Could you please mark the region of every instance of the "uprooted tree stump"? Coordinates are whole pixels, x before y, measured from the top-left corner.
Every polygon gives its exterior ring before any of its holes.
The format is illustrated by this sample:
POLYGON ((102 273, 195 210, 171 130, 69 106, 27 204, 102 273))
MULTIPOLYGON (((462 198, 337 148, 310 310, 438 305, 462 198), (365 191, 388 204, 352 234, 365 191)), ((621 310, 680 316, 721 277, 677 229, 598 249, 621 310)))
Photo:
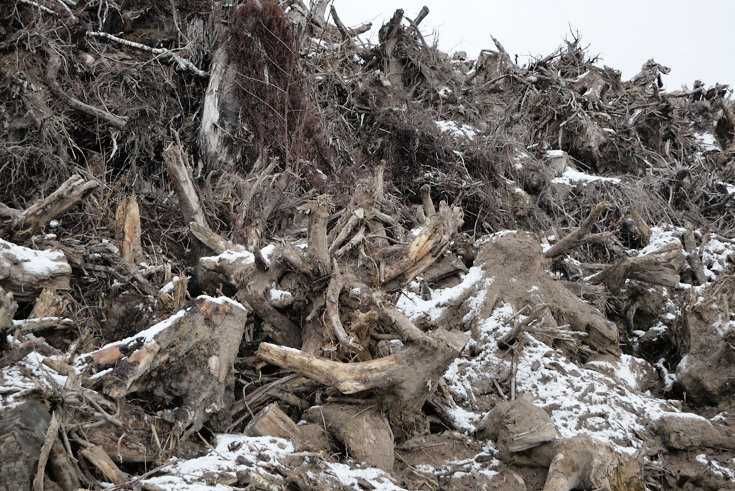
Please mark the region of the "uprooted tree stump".
POLYGON ((236 355, 244 334, 248 311, 241 305, 225 297, 216 298, 200 296, 190 305, 167 319, 132 337, 113 343, 81 357, 77 362, 80 367, 88 367, 95 373, 111 370, 102 376, 102 392, 114 398, 121 398, 136 392, 153 391, 167 403, 182 400, 181 413, 183 417, 179 424, 190 431, 198 430, 211 413, 224 408, 227 387, 232 385, 231 373, 236 355))
POLYGON ((520 232, 494 234, 481 244, 476 263, 483 270, 485 277, 485 296, 480 310, 481 318, 486 318, 498 306, 505 302, 513 306, 515 312, 527 307, 539 308, 540 323, 538 327, 548 330, 548 336, 554 337, 560 326, 568 326, 569 330, 581 334, 580 343, 593 352, 620 355, 617 327, 605 318, 600 311, 580 298, 546 273, 548 262, 544 257, 538 240, 531 234, 520 232))

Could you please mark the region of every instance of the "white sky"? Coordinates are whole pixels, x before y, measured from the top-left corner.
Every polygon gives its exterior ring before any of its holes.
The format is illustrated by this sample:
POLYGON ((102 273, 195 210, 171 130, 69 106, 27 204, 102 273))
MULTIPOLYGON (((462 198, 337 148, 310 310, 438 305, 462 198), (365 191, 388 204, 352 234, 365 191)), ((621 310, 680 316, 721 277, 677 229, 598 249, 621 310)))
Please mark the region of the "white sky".
POLYGON ((377 41, 377 28, 390 17, 396 8, 403 8, 407 16, 413 18, 424 4, 430 8, 430 13, 420 26, 429 43, 437 33, 440 48, 445 51, 465 50, 473 59, 482 48, 492 48, 490 33, 501 42, 511 55, 519 54, 519 63, 523 64, 529 55, 547 55, 561 44, 572 28, 580 31, 584 43, 590 45, 589 53, 602 55, 602 63, 623 71, 623 78, 630 78, 649 57, 672 68, 672 73, 663 79, 667 87, 673 90, 700 78, 707 84, 718 82, 735 85, 735 33, 732 26, 735 19, 735 0, 482 0, 335 0, 334 4, 341 19, 349 26, 369 21, 374 23, 373 37, 377 41))

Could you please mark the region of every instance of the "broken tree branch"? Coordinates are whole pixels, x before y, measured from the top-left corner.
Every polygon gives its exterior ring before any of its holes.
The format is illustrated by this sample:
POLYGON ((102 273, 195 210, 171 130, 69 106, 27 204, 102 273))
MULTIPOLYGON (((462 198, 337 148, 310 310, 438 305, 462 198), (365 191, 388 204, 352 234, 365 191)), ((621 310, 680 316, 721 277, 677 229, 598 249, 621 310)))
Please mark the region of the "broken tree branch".
POLYGON ((605 201, 595 206, 582 224, 556 243, 545 252, 544 256, 548 258, 554 258, 563 254, 577 246, 591 230, 594 225, 605 211, 609 208, 609 204, 605 201))
POLYGON ((207 227, 207 221, 191 176, 191 168, 188 157, 181 145, 172 142, 166 148, 163 153, 164 160, 169 174, 172 177, 174 186, 181 205, 183 215, 187 222, 193 222, 202 227, 207 227))
POLYGON ((155 48, 139 43, 127 40, 104 32, 93 31, 89 31, 84 34, 88 37, 103 38, 128 47, 150 52, 162 58, 174 61, 181 69, 190 71, 200 77, 206 78, 209 74, 205 71, 199 69, 190 61, 181 57, 174 52, 164 48, 155 48))
POLYGON ((60 422, 55 412, 54 412, 51 417, 44 442, 39 454, 37 470, 33 482, 33 491, 44 491, 45 471, 46 465, 53 446, 57 439, 60 426, 60 422))
POLYGON ((50 221, 81 201, 99 185, 98 181, 84 179, 80 176, 75 174, 68 179, 56 190, 47 197, 39 200, 16 216, 13 225, 15 229, 21 230, 23 235, 30 235, 38 232, 50 221))
POLYGON ((396 354, 364 362, 348 363, 337 362, 314 356, 299 350, 262 342, 257 353, 258 357, 279 367, 292 370, 319 383, 333 387, 345 394, 353 394, 373 389, 384 389, 379 395, 386 400, 391 410, 416 409, 421 407, 432 390, 436 386, 436 382, 449 364, 460 352, 468 338, 464 334, 437 329, 430 334, 435 345, 431 348, 422 343, 412 344, 406 349, 396 354))

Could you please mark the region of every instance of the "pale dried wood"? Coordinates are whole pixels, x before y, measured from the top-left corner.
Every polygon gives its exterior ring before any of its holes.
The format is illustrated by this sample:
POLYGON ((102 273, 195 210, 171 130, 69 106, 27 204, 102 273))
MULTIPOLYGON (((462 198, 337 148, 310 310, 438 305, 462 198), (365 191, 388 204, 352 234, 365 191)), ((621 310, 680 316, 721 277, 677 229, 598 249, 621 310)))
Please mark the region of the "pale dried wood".
POLYGON ((18 307, 17 303, 14 300, 12 292, 6 292, 0 285, 0 334, 13 325, 13 319, 18 307))
POLYGON ((409 245, 404 255, 398 261, 386 266, 382 282, 386 283, 399 277, 403 283, 411 280, 434 263, 443 254, 463 222, 462 210, 456 206, 451 208, 442 202, 438 213, 431 217, 418 235, 409 245))
POLYGON ((120 254, 124 261, 130 265, 135 265, 143 259, 143 253, 141 241, 141 225, 139 205, 135 196, 129 196, 124 198, 119 204, 116 210, 115 221, 115 227, 116 237, 119 242, 120 254))
POLYGON ((371 466, 379 468, 389 472, 393 470, 395 455, 394 435, 386 417, 373 406, 338 404, 326 404, 310 408, 304 415, 305 419, 315 424, 325 425, 327 431, 343 444, 351 458, 371 466))
POLYGON ((236 251, 241 251, 245 248, 232 243, 210 229, 206 224, 202 225, 196 222, 192 221, 189 225, 192 235, 198 239, 203 244, 216 253, 221 254, 229 250, 236 251))
POLYGON ((327 224, 329 216, 329 201, 327 196, 320 196, 302 208, 308 211, 309 218, 308 235, 308 249, 309 253, 316 264, 316 270, 318 274, 323 275, 329 274, 332 267, 327 238, 327 224))
POLYGON ((60 317, 64 314, 67 306, 67 302, 56 290, 49 288, 44 288, 37 298, 29 318, 37 318, 60 317))
POLYGON ((75 326, 75 322, 71 319, 56 317, 45 317, 41 318, 32 318, 23 320, 15 321, 14 326, 14 330, 24 334, 32 333, 36 333, 47 330, 55 330, 70 329, 75 326))
POLYGON ((373 389, 383 389, 380 393, 380 397, 386 400, 393 411, 416 410, 422 406, 438 379, 444 372, 449 364, 459 353, 467 340, 467 336, 439 329, 429 334, 433 340, 433 347, 423 343, 412 344, 407 349, 396 354, 364 362, 348 363, 336 362, 308 354, 300 350, 275 345, 268 343, 261 343, 257 353, 258 357, 279 367, 292 370, 319 383, 333 387, 345 394, 353 394, 373 389))
POLYGON ((202 227, 208 227, 205 215, 191 175, 191 167, 188 156, 182 146, 172 142, 164 150, 163 155, 167 170, 173 182, 175 190, 179 200, 184 218, 189 223, 193 222, 202 227))
POLYGON ((436 213, 435 207, 431 196, 430 187, 428 184, 423 184, 420 189, 420 192, 422 200, 422 204, 425 218, 429 218, 433 217, 436 213))
POLYGON ((121 484, 127 481, 127 475, 123 473, 101 446, 95 445, 83 449, 80 453, 83 457, 102 473, 106 480, 115 484, 121 484))
POLYGON ((261 436, 271 436, 286 439, 298 444, 299 431, 298 427, 291 418, 280 409, 277 403, 271 403, 260 411, 248 424, 243 432, 247 435, 256 437, 261 436))
POLYGON ((401 9, 397 9, 388 23, 381 27, 379 34, 380 45, 383 57, 383 72, 391 86, 397 90, 403 89, 403 66, 394 53, 397 44, 401 29, 401 23, 405 12, 401 9))

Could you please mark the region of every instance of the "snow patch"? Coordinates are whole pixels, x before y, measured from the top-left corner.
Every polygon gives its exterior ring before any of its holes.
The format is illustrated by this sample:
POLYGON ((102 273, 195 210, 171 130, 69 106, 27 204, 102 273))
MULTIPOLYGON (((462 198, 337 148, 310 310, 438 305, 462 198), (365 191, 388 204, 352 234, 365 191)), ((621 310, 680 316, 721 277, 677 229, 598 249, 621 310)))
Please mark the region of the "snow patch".
MULTIPOLYGON (((581 434, 610 441, 622 451, 633 453, 644 444, 639 436, 645 432, 646 425, 666 412, 677 411, 668 401, 641 394, 625 385, 638 383, 624 361, 616 373, 627 384, 621 384, 613 378, 593 370, 580 367, 568 360, 563 353, 526 333, 524 346, 517 359, 516 389, 517 395, 525 395, 549 413, 553 422, 563 437, 570 437, 581 434)), ((487 387, 495 379, 500 383, 511 375, 511 359, 497 347, 497 340, 511 329, 515 320, 522 323, 523 315, 514 315, 512 307, 506 304, 496 308, 488 318, 475 321, 479 330, 474 351, 479 353, 472 359, 457 358, 444 374, 444 379, 457 402, 470 411, 474 406, 474 387, 487 387)))
POLYGON ((67 262, 64 253, 58 250, 36 250, 14 244, 10 242, 0 239, 0 255, 7 255, 25 271, 30 275, 47 278, 56 275, 71 274, 71 268, 67 262))
POLYGON ((472 140, 479 133, 478 129, 472 126, 449 120, 439 120, 434 123, 443 132, 455 137, 463 137, 472 140))
POLYGON ((667 226, 661 227, 655 226, 651 228, 651 235, 647 246, 640 250, 639 255, 642 256, 658 252, 673 245, 682 246, 681 237, 686 231, 686 229, 678 227, 667 226))
POLYGON ((160 471, 167 474, 146 479, 141 483, 165 491, 230 490, 234 488, 217 484, 205 484, 215 481, 218 475, 225 482, 236 482, 238 471, 271 474, 263 468, 269 466, 278 466, 280 459, 294 452, 293 443, 283 439, 270 437, 248 437, 241 435, 220 434, 216 436, 215 448, 211 450, 205 455, 197 458, 186 460, 174 459, 160 471))
POLYGON ((550 182, 557 184, 564 184, 572 186, 579 185, 586 185, 593 182, 608 182, 614 184, 618 184, 622 181, 618 178, 604 177, 585 173, 574 169, 570 167, 566 167, 564 171, 560 177, 555 178, 550 182))
POLYGON ((699 132, 694 134, 696 142, 701 150, 704 152, 721 151, 721 148, 716 138, 712 133, 708 132, 699 132))
POLYGON ((465 299, 468 291, 474 288, 485 279, 484 271, 479 267, 472 267, 464 276, 460 284, 450 288, 438 289, 431 291, 431 296, 428 300, 424 300, 419 294, 409 291, 403 291, 397 303, 396 307, 413 320, 425 317, 432 321, 438 320, 444 312, 446 307, 460 303, 465 299))
POLYGON ((0 407, 9 407, 20 403, 26 393, 39 389, 46 391, 58 390, 64 387, 67 381, 67 377, 60 374, 42 363, 45 357, 36 352, 31 352, 18 362, 0 370, 0 407))
POLYGON ((716 460, 708 458, 706 454, 700 454, 696 456, 696 461, 701 464, 707 467, 711 472, 719 477, 730 480, 731 481, 735 481, 735 471, 729 468, 724 466, 716 460))
POLYGON ((374 468, 366 468, 362 469, 352 468, 347 465, 339 463, 328 463, 326 472, 337 478, 341 484, 351 489, 358 490, 364 489, 360 481, 366 481, 370 483, 372 489, 380 491, 403 491, 404 488, 396 486, 382 470, 374 468))
POLYGON ((708 281, 715 281, 724 273, 729 272, 732 268, 732 261, 735 257, 735 244, 723 238, 718 237, 714 234, 710 234, 705 240, 701 250, 705 275, 708 281))

